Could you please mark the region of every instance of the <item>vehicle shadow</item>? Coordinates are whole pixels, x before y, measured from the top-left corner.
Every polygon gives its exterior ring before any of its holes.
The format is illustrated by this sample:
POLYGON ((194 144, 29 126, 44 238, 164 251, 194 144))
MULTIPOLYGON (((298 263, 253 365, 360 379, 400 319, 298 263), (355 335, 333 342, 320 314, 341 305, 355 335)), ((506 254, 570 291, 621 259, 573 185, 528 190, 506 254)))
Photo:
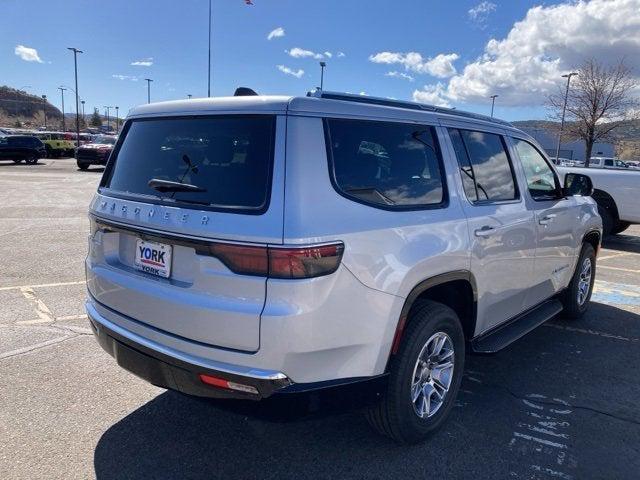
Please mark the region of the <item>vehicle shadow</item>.
POLYGON ((105 168, 104 166, 99 166, 95 167, 90 167, 86 169, 83 170, 79 168, 77 168, 76 172, 87 173, 94 173, 98 172, 100 173, 104 172, 105 168))
POLYGON ((584 332, 601 331, 640 339, 640 315, 608 305, 594 303, 587 319, 572 323, 556 318, 496 355, 468 357, 460 395, 448 421, 426 444, 401 446, 373 432, 359 411, 308 412, 308 403, 232 404, 191 398, 174 392, 164 392, 111 426, 101 437, 94 452, 95 473, 98 480, 127 478, 188 479, 235 478, 470 478, 532 478, 531 464, 577 478, 634 478, 640 461, 635 454, 640 446, 640 438, 610 416, 594 414, 600 409, 609 411, 610 415, 640 420, 640 408, 633 400, 633 386, 639 383, 640 373, 632 368, 610 375, 615 366, 639 364, 638 343, 618 340, 584 332), (560 466, 554 448, 543 449, 514 435, 515 430, 536 421, 531 415, 559 416, 570 407, 573 416, 560 418, 558 425, 576 424, 548 440, 556 445, 561 439, 572 461, 560 466), (623 334, 614 329, 627 325, 623 334), (631 462, 620 462, 628 454, 631 462), (573 404, 589 405, 583 410, 573 404))
POLYGON ((633 253, 640 253, 640 237, 636 235, 617 234, 617 235, 608 236, 603 241, 603 248, 633 253))

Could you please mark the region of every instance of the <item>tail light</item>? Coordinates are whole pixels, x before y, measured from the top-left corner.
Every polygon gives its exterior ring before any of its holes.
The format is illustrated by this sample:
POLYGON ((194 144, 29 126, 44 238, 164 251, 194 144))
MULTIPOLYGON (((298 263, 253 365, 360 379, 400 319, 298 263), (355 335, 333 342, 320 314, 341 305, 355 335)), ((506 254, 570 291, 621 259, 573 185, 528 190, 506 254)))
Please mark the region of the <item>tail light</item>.
POLYGON ((327 275, 336 271, 340 264, 344 249, 344 244, 340 242, 325 245, 296 247, 260 247, 226 244, 211 244, 208 248, 208 253, 218 258, 234 273, 249 275, 267 276, 271 278, 292 279, 312 278, 327 275))

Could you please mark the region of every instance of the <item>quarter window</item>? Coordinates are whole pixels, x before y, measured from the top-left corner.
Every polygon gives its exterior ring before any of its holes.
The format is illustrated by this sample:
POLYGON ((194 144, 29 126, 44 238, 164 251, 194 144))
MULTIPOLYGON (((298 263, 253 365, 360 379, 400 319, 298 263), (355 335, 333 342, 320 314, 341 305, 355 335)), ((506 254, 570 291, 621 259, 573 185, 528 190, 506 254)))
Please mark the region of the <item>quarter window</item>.
POLYGON ((534 199, 540 199, 544 198, 555 197, 559 189, 559 185, 552 169, 545 159, 535 147, 526 141, 519 139, 513 139, 517 153, 522 163, 526 179, 529 192, 534 199))
POLYGON ((465 192, 469 200, 475 203, 480 202, 509 201, 517 198, 517 190, 511 165, 504 142, 499 135, 483 132, 455 129, 448 129, 459 164, 465 192))
POLYGON ((328 147, 334 183, 341 194, 358 202, 391 209, 416 208, 440 205, 446 201, 441 159, 433 127, 423 125, 339 119, 326 119, 328 147))

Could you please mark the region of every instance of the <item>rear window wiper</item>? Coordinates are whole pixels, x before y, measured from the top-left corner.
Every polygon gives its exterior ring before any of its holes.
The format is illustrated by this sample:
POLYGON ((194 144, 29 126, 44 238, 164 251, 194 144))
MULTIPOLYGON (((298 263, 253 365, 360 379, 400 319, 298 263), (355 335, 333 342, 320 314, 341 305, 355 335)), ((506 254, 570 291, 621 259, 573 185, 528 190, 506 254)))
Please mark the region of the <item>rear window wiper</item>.
POLYGON ((207 190, 203 188, 196 185, 161 179, 154 178, 148 181, 148 186, 160 192, 206 192, 207 190))

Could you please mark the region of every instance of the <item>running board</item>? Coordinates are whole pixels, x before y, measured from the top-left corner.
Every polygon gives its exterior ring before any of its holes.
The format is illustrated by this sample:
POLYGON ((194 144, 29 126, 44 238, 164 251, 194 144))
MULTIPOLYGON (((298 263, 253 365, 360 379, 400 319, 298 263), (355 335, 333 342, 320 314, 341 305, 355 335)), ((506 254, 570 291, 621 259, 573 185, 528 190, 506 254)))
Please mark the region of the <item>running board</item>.
POLYGON ((477 337, 471 341, 471 347, 474 353, 494 353, 504 348, 533 330, 562 311, 563 307, 561 302, 556 299, 546 301, 533 309, 526 312, 498 327, 477 337))

